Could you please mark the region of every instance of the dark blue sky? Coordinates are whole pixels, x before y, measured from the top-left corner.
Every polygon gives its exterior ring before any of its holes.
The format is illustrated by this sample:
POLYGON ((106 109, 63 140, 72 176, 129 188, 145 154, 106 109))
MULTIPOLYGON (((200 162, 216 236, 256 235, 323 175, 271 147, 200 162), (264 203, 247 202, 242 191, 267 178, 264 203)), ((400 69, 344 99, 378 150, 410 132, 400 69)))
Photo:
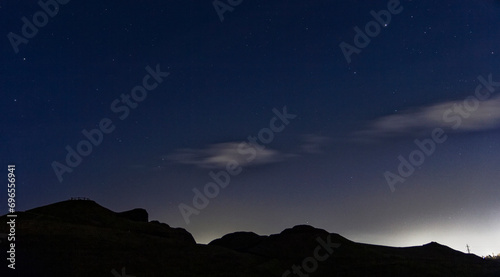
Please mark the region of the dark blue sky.
POLYGON ((8 1, 1 4, 0 27, 4 36, 1 46, 2 140, 0 151, 3 166, 16 164, 18 209, 24 210, 77 196, 86 196, 115 211, 141 207, 150 211, 150 217, 189 230, 203 244, 230 231, 250 230, 263 234, 275 233, 297 224, 309 224, 363 242, 403 246, 437 241, 464 252, 466 243, 480 256, 499 252, 499 187, 500 61, 499 1, 476 1, 308 1, 80 1, 41 1, 48 4, 46 11, 35 1, 8 1), (84 155, 74 168, 66 162, 67 146, 76 150, 80 142, 84 155), (359 49, 348 62, 340 47, 343 42, 359 49), (373 37, 362 48, 363 37, 367 26, 373 37), (82 130, 94 133, 95 146, 89 143, 82 130), (39 24, 37 33, 23 25, 35 22, 39 24), (222 185, 213 183, 212 175, 219 176, 222 185), (372 11, 388 24, 377 23, 372 11), (288 121, 281 118, 285 108, 290 115, 288 121), (216 10, 230 8, 220 16, 216 10), (196 198, 196 190, 204 196, 196 198), (223 176, 230 176, 226 185, 223 176))

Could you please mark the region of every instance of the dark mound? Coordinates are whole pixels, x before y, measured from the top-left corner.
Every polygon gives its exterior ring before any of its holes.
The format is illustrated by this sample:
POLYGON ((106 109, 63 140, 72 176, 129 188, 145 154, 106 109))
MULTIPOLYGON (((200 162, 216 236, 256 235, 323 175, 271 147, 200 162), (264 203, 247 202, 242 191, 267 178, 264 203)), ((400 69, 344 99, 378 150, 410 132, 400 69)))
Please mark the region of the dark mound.
POLYGON ((268 236, 260 236, 252 232, 237 232, 225 235, 221 238, 215 240, 209 243, 209 245, 213 245, 225 247, 230 249, 239 251, 243 251, 256 245, 262 242, 268 236))
MULTIPOLYGON (((149 222, 146 210, 138 209, 117 213, 103 207, 91 200, 71 200, 57 203, 17 213, 16 224, 16 271, 3 266, 0 270, 0 276, 111 276, 122 275, 122 268, 125 268, 125 275, 138 277, 153 276, 239 276, 243 277, 258 276, 309 276, 313 277, 336 276, 500 276, 500 262, 491 260, 484 260, 474 255, 465 254, 434 242, 423 246, 400 248, 371 245, 353 242, 339 235, 305 225, 299 225, 276 234, 264 236, 249 232, 239 232, 228 234, 205 245, 196 244, 190 233, 180 228, 172 228, 167 224, 156 221, 149 222), (312 272, 304 271, 306 267, 313 268, 312 272), (287 274, 297 269, 300 273, 287 274)), ((0 229, 0 244, 4 262, 9 245, 4 238, 8 230, 8 224, 1 224, 0 229)), ((0 220, 6 222, 8 217, 2 216, 0 220)))
POLYGON ((148 217, 149 218, 147 211, 145 209, 141 209, 137 208, 132 210, 119 213, 118 212, 118 216, 134 221, 143 222, 147 222, 149 221, 148 217))

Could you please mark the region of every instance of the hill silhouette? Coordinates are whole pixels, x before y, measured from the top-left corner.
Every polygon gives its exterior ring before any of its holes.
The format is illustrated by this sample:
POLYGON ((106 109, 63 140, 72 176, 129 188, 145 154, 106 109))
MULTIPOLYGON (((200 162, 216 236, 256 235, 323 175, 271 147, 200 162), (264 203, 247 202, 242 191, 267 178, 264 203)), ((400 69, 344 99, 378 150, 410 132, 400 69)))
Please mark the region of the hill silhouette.
MULTIPOLYGON (((500 261, 485 260, 477 256, 460 252, 434 242, 421 246, 399 248, 356 243, 337 234, 305 225, 299 225, 269 236, 259 235, 252 232, 237 232, 228 234, 205 245, 196 243, 191 234, 182 228, 173 228, 166 224, 155 221, 148 222, 148 213, 142 208, 118 213, 103 207, 91 200, 68 200, 17 213, 16 238, 16 271, 9 269, 4 265, 0 272, 2 276, 113 276, 122 274, 122 267, 131 276, 301 276, 293 270, 301 268, 303 276, 490 276, 500 276, 500 261)), ((2 241, 0 245, 6 261, 7 241, 2 241)), ((0 233, 8 233, 7 224, 1 224, 0 233)), ((5 214, 1 219, 5 223, 7 218, 5 214)))

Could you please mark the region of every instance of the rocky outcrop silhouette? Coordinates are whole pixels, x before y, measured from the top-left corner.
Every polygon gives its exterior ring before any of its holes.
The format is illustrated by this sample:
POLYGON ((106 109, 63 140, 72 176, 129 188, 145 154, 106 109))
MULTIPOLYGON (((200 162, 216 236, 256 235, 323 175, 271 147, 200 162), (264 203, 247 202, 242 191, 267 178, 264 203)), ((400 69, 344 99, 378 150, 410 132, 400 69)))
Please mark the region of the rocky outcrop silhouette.
MULTIPOLYGON (((460 252, 434 242, 421 246, 398 248, 356 243, 336 234, 306 225, 299 225, 271 235, 259 235, 252 232, 237 232, 228 234, 205 245, 197 244, 191 234, 182 228, 172 228, 167 224, 156 221, 148 222, 147 212, 142 209, 134 209, 126 212, 116 213, 90 200, 60 202, 22 212, 17 212, 16 239, 16 271, 9 269, 5 266, 0 269, 0 276, 105 276, 110 277, 126 268, 126 275, 139 277, 152 276, 219 276, 266 277, 301 276, 296 270, 311 277, 354 276, 500 276, 500 261, 485 260, 475 255, 460 252)), ((9 243, 2 240, 0 244, 5 261, 9 243)), ((0 233, 8 233, 7 224, 1 224, 0 233)), ((0 220, 8 221, 5 214, 0 220)))
POLYGON ((147 211, 144 209, 137 208, 129 211, 127 211, 121 212, 117 214, 118 216, 134 221, 143 222, 147 222, 149 221, 149 217, 147 211))

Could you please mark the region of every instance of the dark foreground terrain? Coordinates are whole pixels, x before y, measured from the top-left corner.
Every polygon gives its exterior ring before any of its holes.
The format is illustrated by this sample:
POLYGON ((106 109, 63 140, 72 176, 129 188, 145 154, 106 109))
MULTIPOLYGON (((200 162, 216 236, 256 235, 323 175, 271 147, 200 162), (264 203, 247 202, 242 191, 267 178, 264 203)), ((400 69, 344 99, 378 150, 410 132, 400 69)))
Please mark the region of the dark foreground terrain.
MULTIPOLYGON (((7 223, 1 224, 0 231, 3 235, 1 245, 2 266, 0 276, 108 276, 134 276, 138 277, 153 276, 259 276, 298 276, 302 277, 343 276, 500 276, 500 262, 492 260, 485 260, 475 255, 462 253, 434 242, 422 246, 401 248, 378 246, 353 242, 339 235, 309 226, 300 225, 271 236, 262 236, 249 232, 240 232, 229 234, 206 245, 197 244, 190 233, 180 228, 172 228, 166 224, 157 222, 148 222, 148 213, 141 208, 121 213, 111 211, 90 200, 69 200, 17 213, 16 224, 16 270, 7 268, 7 254, 9 243, 5 239, 5 234, 9 232, 7 223)), ((8 222, 7 216, 1 216, 1 222, 8 222)))

